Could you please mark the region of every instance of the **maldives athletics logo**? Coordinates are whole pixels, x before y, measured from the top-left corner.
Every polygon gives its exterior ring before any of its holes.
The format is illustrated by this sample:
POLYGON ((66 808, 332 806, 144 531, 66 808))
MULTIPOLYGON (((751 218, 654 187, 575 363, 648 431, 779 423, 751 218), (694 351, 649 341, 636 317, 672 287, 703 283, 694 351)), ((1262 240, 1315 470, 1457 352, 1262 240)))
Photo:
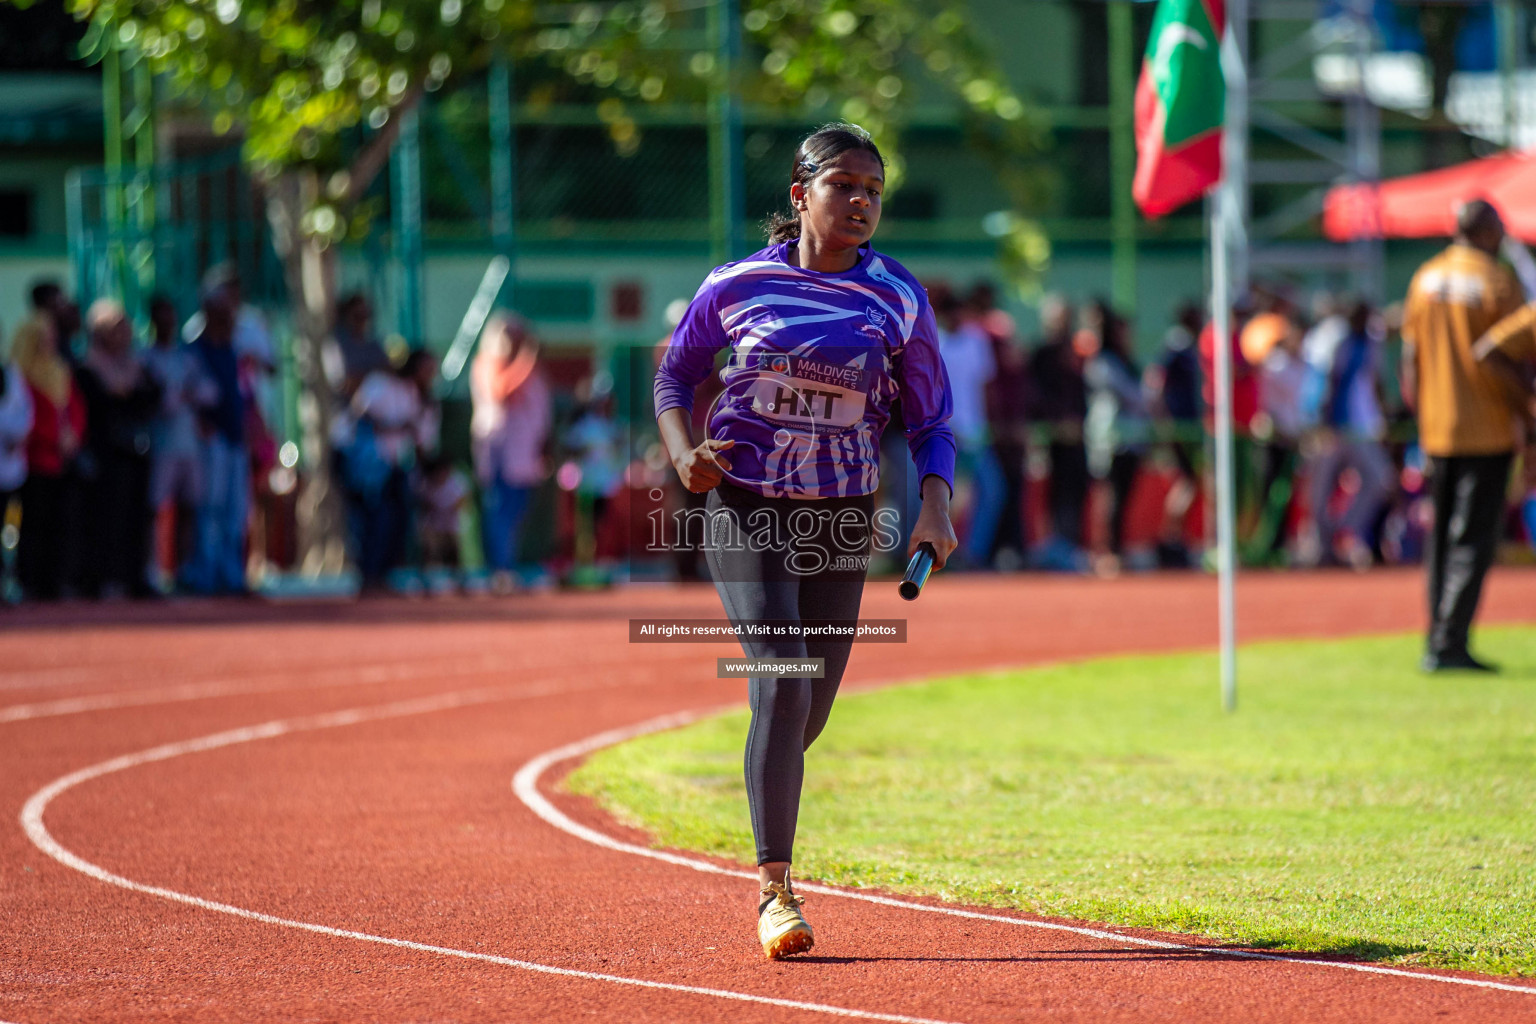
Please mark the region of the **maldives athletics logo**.
POLYGON ((1221 142, 1225 108, 1225 85, 1220 62, 1221 42, 1225 26, 1224 0, 1159 0, 1135 97, 1135 129, 1138 157, 1132 195, 1146 217, 1157 218, 1201 196, 1222 177, 1221 142))

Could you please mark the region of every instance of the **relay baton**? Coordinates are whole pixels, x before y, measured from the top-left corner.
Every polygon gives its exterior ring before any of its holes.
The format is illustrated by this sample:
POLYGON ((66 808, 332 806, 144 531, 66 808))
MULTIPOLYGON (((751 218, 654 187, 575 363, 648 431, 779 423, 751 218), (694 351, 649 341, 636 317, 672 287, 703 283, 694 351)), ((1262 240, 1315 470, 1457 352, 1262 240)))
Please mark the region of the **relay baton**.
POLYGON ((904 600, 911 601, 916 600, 931 572, 935 557, 935 551, 929 543, 923 541, 911 558, 899 586, 899 593, 904 600))

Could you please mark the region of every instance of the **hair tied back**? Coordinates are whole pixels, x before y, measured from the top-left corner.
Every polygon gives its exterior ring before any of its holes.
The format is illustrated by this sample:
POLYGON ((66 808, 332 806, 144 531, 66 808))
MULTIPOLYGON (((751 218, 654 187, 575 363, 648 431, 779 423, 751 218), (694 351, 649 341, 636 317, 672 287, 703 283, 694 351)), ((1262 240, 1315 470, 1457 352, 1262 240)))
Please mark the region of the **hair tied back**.
MULTIPOLYGON (((857 125, 842 123, 833 123, 822 127, 805 138, 797 147, 791 173, 791 184, 807 185, 825 165, 843 153, 853 150, 861 150, 873 154, 884 169, 884 159, 869 133, 857 125)), ((769 217, 764 226, 770 242, 781 243, 798 239, 802 231, 798 211, 789 214, 775 213, 769 217)))

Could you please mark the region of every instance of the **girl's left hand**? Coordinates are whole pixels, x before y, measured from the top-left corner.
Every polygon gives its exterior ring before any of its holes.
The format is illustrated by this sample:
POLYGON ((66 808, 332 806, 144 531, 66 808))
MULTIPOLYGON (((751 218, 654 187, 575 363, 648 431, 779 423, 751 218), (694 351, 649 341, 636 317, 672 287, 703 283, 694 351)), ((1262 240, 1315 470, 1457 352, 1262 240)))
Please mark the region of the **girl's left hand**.
POLYGON ((922 507, 910 539, 907 555, 909 560, 923 542, 929 543, 935 552, 934 569, 943 569, 951 553, 958 547, 958 542, 949 514, 949 487, 939 476, 929 475, 923 481, 922 507))

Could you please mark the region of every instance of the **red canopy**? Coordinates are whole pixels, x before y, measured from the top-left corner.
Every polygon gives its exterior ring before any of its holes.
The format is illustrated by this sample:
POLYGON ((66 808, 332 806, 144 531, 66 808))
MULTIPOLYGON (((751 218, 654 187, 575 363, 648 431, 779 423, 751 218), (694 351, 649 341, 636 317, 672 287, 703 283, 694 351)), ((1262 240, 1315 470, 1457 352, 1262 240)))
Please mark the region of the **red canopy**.
POLYGON ((1330 190, 1325 201, 1323 225, 1328 238, 1338 241, 1377 236, 1392 238, 1447 237, 1454 233, 1454 209, 1459 202, 1480 197, 1491 201, 1500 211, 1508 232, 1526 243, 1536 242, 1536 152, 1501 154, 1442 169, 1389 180, 1375 185, 1343 185, 1330 190))

